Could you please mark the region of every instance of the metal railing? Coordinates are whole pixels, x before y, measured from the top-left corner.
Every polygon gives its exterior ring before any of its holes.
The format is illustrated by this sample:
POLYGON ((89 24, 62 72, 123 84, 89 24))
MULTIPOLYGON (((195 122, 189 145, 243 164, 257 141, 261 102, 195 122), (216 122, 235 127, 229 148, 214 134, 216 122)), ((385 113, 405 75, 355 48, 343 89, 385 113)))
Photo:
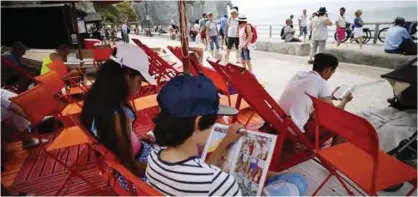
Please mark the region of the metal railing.
MULTIPOLYGON (((282 28, 286 25, 282 24, 254 24, 254 25, 257 30, 258 37, 263 38, 279 38, 280 40, 280 35, 282 28)), ((373 44, 376 44, 378 39, 378 35, 380 30, 387 27, 389 27, 393 24, 390 22, 382 22, 380 23, 365 23, 363 27, 363 28, 367 28, 371 31, 373 44)), ((337 26, 333 25, 328 27, 328 37, 332 37, 333 40, 336 29, 336 27, 337 26)), ((294 29, 296 30, 296 34, 294 35, 300 35, 300 32, 298 24, 294 24, 294 29)))

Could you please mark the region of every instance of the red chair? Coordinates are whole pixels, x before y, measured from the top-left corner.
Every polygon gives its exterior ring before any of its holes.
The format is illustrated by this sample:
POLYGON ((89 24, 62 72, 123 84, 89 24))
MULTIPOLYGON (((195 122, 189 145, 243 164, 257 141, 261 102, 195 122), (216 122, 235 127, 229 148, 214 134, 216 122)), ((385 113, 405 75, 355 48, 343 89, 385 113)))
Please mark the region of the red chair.
POLYGON ((112 55, 113 49, 109 47, 100 47, 96 48, 93 48, 93 53, 94 65, 99 66, 101 66, 103 62, 107 61, 110 57, 112 55))
MULTIPOLYGON (((52 115, 58 118, 60 117, 60 108, 58 103, 53 94, 43 85, 39 84, 33 88, 28 90, 17 96, 10 99, 13 102, 20 107, 27 116, 27 118, 31 123, 33 125, 38 125, 45 116, 52 115)), ((102 190, 82 176, 75 168, 72 168, 73 165, 66 165, 65 161, 61 161, 58 156, 51 153, 47 150, 45 144, 40 143, 40 149, 45 152, 48 156, 57 161, 58 164, 62 165, 69 170, 69 175, 67 181, 72 175, 76 176, 95 188, 100 192, 102 190)), ((63 132, 75 132, 79 131, 79 128, 75 126, 64 128, 63 132)), ((33 134, 41 143, 41 139, 35 127, 33 134)), ((62 190, 67 182, 65 181, 55 195, 59 195, 62 190)), ((79 138, 75 138, 71 142, 75 142, 82 139, 79 138)))
POLYGON ((47 65, 50 69, 57 72, 58 76, 65 80, 65 81, 69 83, 70 87, 68 94, 83 94, 86 92, 90 85, 88 85, 93 83, 94 82, 88 80, 86 81, 82 81, 83 76, 86 80, 87 78, 86 74, 84 71, 78 70, 79 72, 79 76, 67 77, 66 75, 68 74, 69 70, 62 61, 58 60, 55 61, 47 65))
MULTIPOLYGON (((83 127, 78 118, 74 116, 70 116, 72 122, 76 125, 82 130, 77 133, 81 136, 86 139, 85 143, 92 147, 100 156, 99 161, 98 169, 101 173, 102 177, 114 190, 117 193, 121 196, 162 196, 162 194, 155 190, 149 185, 141 180, 118 162, 116 155, 99 142, 98 142, 96 138, 92 136, 90 132, 83 127), (128 184, 128 191, 121 187, 113 171, 120 173, 124 177, 128 184), (136 190, 134 192, 134 185, 136 190)), ((67 139, 74 138, 68 136, 67 139)))
MULTIPOLYGON (((1 66, 4 67, 8 68, 17 72, 19 77, 21 77, 27 81, 30 82, 33 80, 34 76, 26 70, 20 66, 16 64, 8 58, 2 57, 1 60, 1 66)), ((17 87, 12 85, 13 86, 7 85, 7 86, 2 83, 2 87, 10 90, 17 93, 20 93, 26 90, 28 88, 21 85, 24 85, 22 84, 17 84, 17 87)))
POLYGON ((153 51, 147 46, 138 40, 138 39, 135 38, 131 40, 139 47, 144 50, 144 51, 147 55, 149 60, 150 67, 149 71, 151 76, 153 76, 156 80, 158 85, 161 86, 166 83, 166 82, 180 73, 180 72, 176 70, 173 66, 174 66, 174 64, 170 64, 167 62, 155 52, 153 51))
MULTIPOLYGON (((309 159, 316 161, 314 151, 313 143, 309 141, 305 135, 298 128, 291 119, 278 104, 261 85, 250 72, 243 68, 229 63, 227 65, 219 64, 219 61, 209 59, 207 60, 224 79, 229 82, 238 93, 251 107, 258 114, 266 121, 270 123, 278 135, 273 155, 272 162, 269 170, 278 172, 289 168, 309 159), (305 148, 301 149, 285 146, 285 141, 290 143, 303 145, 305 148)), ((323 163, 319 162, 321 165, 325 165, 323 163)))
POLYGON ((323 127, 332 132, 346 139, 348 142, 320 150, 316 154, 332 166, 329 175, 313 194, 314 196, 329 179, 331 176, 335 176, 347 191, 349 195, 354 195, 346 186, 341 176, 337 172, 337 170, 346 176, 369 195, 377 195, 377 192, 398 184, 408 181, 415 182, 414 186, 409 194, 416 189, 417 170, 405 164, 393 157, 385 153, 379 149, 378 137, 375 128, 365 119, 333 106, 309 95, 313 102, 316 117, 315 121, 317 127, 316 131, 318 132, 318 126, 323 127))

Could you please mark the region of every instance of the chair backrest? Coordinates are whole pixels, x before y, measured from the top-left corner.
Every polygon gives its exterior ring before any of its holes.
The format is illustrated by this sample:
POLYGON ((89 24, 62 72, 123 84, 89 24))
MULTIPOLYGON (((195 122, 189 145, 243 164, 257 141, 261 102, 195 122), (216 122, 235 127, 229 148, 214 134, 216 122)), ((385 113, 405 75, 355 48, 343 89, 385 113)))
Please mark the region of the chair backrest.
POLYGON ((375 129, 368 120, 360 117, 338 108, 325 102, 310 95, 307 95, 312 99, 315 112, 315 121, 319 126, 323 127, 332 132, 344 138, 361 149, 369 154, 377 161, 379 146, 378 137, 375 129))
POLYGON ((56 115, 60 113, 59 108, 59 104, 52 93, 42 84, 35 85, 35 87, 24 92, 15 97, 11 98, 10 100, 19 106, 24 112, 27 116, 28 120, 33 124, 31 125, 37 125, 45 116, 52 115, 56 115))
POLYGON ((8 58, 4 57, 2 57, 1 60, 1 66, 3 66, 14 70, 18 72, 19 74, 27 79, 32 80, 34 76, 30 73, 24 69, 20 66, 16 64, 8 58))
MULTIPOLYGON (((76 115, 71 115, 70 118, 72 122, 80 128, 81 128, 90 141, 89 145, 98 153, 99 153, 104 162, 111 168, 119 173, 127 180, 128 184, 132 183, 135 187, 136 195, 141 196, 162 196, 162 194, 157 191, 145 182, 141 180, 126 168, 117 161, 116 155, 102 144, 83 126, 79 120, 76 115)), ((120 195, 124 195, 124 196, 135 193, 132 191, 126 191, 118 189, 120 195)), ((115 186, 121 187, 117 182, 115 186)))
MULTIPOLYGON (((214 70, 209 68, 205 67, 199 63, 195 56, 190 56, 190 73, 194 76, 196 76, 200 73, 202 73, 209 78, 210 78, 220 93, 230 96, 230 93, 227 82, 225 81, 221 75, 214 70)), ((167 47, 179 60, 183 60, 183 57, 182 52, 180 47, 167 46, 169 47, 167 47)))
POLYGON ((65 83, 64 81, 58 74, 55 70, 53 70, 49 72, 43 75, 42 75, 35 77, 35 81, 36 81, 44 85, 51 93, 55 94, 59 92, 65 87, 65 83))
POLYGON ((113 51, 113 49, 109 47, 98 47, 93 49, 93 59, 100 62, 107 61, 110 57, 113 51))
POLYGON ((56 71, 58 75, 62 78, 64 78, 64 76, 68 73, 68 69, 65 65, 61 60, 56 60, 47 65, 50 69, 56 71))

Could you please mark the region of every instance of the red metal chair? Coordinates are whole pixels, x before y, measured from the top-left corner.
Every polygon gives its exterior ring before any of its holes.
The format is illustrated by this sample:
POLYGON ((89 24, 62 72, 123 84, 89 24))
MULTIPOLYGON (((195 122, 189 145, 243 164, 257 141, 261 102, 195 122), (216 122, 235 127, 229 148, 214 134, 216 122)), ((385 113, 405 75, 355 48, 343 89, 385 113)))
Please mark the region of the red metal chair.
POLYGON ((99 66, 101 66, 103 62, 107 61, 110 57, 112 55, 113 49, 109 47, 100 47, 96 48, 93 48, 93 53, 94 65, 99 66))
MULTIPOLYGON (((59 104, 53 94, 43 85, 39 84, 33 88, 28 90, 17 96, 10 99, 13 102, 19 106, 27 116, 27 118, 31 123, 33 125, 38 125, 45 116, 52 115, 58 118, 61 116, 59 104)), ((57 156, 49 152, 44 144, 40 143, 40 149, 46 153, 46 155, 54 159, 58 163, 68 169, 70 174, 67 180, 73 175, 78 177, 87 183, 100 191, 100 189, 88 180, 82 176, 76 169, 72 168, 73 165, 66 165, 65 161, 61 161, 57 156)), ((75 126, 64 128, 62 132, 75 132, 79 131, 79 128, 75 126)), ((35 128, 34 132, 32 134, 41 142, 40 136, 35 128)), ((59 195, 66 183, 65 181, 55 195, 59 195)), ((71 140, 73 143, 82 139, 78 138, 75 138, 71 140)))
POLYGON ((171 64, 171 65, 167 62, 155 52, 153 51, 147 46, 134 37, 132 41, 139 47, 144 50, 148 57, 150 65, 150 67, 149 71, 151 76, 153 76, 156 80, 158 85, 160 86, 164 84, 169 80, 179 74, 180 72, 176 70, 173 66, 175 64, 171 64))
MULTIPOLYGON (((106 182, 108 182, 115 192, 122 196, 163 196, 149 185, 141 180, 118 162, 116 155, 99 142, 97 140, 87 129, 85 129, 76 116, 70 116, 72 122, 76 125, 81 129, 77 134, 81 136, 86 139, 85 143, 99 154, 99 164, 96 166, 101 173, 101 175, 106 182), (128 191, 121 187, 113 170, 119 173, 127 180, 129 190, 128 191), (134 185, 136 191, 133 190, 134 185)), ((71 136, 66 138, 71 139, 71 136)))
POLYGON ((409 193, 409 196, 416 188, 417 170, 405 164, 393 157, 385 153, 379 149, 378 137, 375 128, 365 119, 333 106, 309 95, 308 96, 312 99, 315 110, 316 119, 315 120, 317 133, 320 126, 346 139, 348 142, 320 150, 317 153, 320 158, 334 167, 330 171, 329 175, 313 194, 314 196, 329 179, 331 176, 335 176, 346 190, 349 195, 353 195, 344 182, 341 176, 337 172, 337 170, 346 176, 369 195, 377 195, 377 192, 398 184, 408 181, 415 182, 414 186, 409 193))
MULTIPOLYGON (((226 65, 222 65, 217 61, 208 59, 208 61, 223 78, 231 84, 234 89, 238 91, 238 93, 265 121, 269 122, 277 133, 278 137, 273 155, 272 162, 269 170, 278 172, 289 168, 309 159, 314 159, 316 162, 313 143, 309 141, 305 135, 298 128, 291 119, 278 104, 259 83, 250 72, 243 68, 229 63, 226 65), (287 144, 290 143, 303 145, 305 149, 292 148, 285 146, 285 139, 287 144)), ((324 165, 320 162, 321 165, 324 165)))
POLYGON ((57 72, 58 76, 59 76, 66 81, 67 81, 70 87, 67 94, 84 94, 93 82, 88 80, 83 82, 82 78, 88 79, 87 78, 86 74, 84 71, 78 70, 80 74, 79 76, 68 77, 65 75, 67 75, 69 71, 68 69, 62 61, 58 60, 55 61, 47 65, 50 69, 57 72))
MULTIPOLYGON (((9 59, 4 57, 2 57, 1 60, 1 66, 3 66, 16 71, 17 72, 19 77, 21 77, 30 82, 31 81, 33 80, 34 76, 26 70, 9 59)), ((2 87, 10 90, 17 93, 20 93, 26 90, 26 87, 21 87, 21 84, 17 84, 16 83, 17 87, 12 85, 6 85, 2 84, 2 87)))

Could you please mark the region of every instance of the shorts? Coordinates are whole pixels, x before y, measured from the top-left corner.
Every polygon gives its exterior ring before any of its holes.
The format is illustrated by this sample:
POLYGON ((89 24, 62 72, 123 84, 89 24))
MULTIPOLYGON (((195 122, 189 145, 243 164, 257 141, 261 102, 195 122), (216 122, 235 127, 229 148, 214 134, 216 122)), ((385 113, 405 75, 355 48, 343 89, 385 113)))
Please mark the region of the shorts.
MULTIPOLYGON (((136 156, 136 161, 141 162, 147 162, 147 159, 150 154, 154 149, 153 145, 149 144, 145 142, 141 141, 141 148, 139 152, 136 156)), ((128 184, 126 180, 123 176, 118 173, 116 176, 118 177, 119 184, 126 190, 129 190, 129 188, 128 184)), ((146 181, 147 179, 147 177, 145 175, 144 177, 140 177, 140 178, 142 181, 146 181)), ((135 186, 133 186, 133 190, 135 191, 135 186)))
POLYGON ((220 36, 222 37, 223 40, 225 37, 224 30, 222 29, 220 29, 219 34, 220 32, 220 36))
POLYGON ((363 36, 363 28, 361 27, 355 27, 353 32, 354 34, 354 38, 358 38, 363 36))
POLYGON ((206 36, 205 31, 201 31, 203 32, 200 32, 200 35, 202 40, 206 39, 206 36))
POLYGON ((231 49, 233 45, 235 45, 235 49, 238 49, 239 43, 239 38, 237 37, 228 37, 227 45, 227 49, 231 49))
POLYGON ((219 40, 218 36, 210 36, 210 46, 211 50, 214 50, 216 46, 217 51, 219 48, 219 40))
POLYGON ((306 35, 308 34, 308 31, 307 26, 301 26, 300 33, 301 36, 303 34, 306 35))
POLYGON ((346 35, 345 36, 346 32, 346 29, 342 27, 337 27, 337 38, 339 41, 343 41, 345 39, 346 35))
POLYGON ((243 49, 240 51, 240 54, 241 60, 247 61, 251 60, 251 57, 250 50, 247 48, 243 49))

